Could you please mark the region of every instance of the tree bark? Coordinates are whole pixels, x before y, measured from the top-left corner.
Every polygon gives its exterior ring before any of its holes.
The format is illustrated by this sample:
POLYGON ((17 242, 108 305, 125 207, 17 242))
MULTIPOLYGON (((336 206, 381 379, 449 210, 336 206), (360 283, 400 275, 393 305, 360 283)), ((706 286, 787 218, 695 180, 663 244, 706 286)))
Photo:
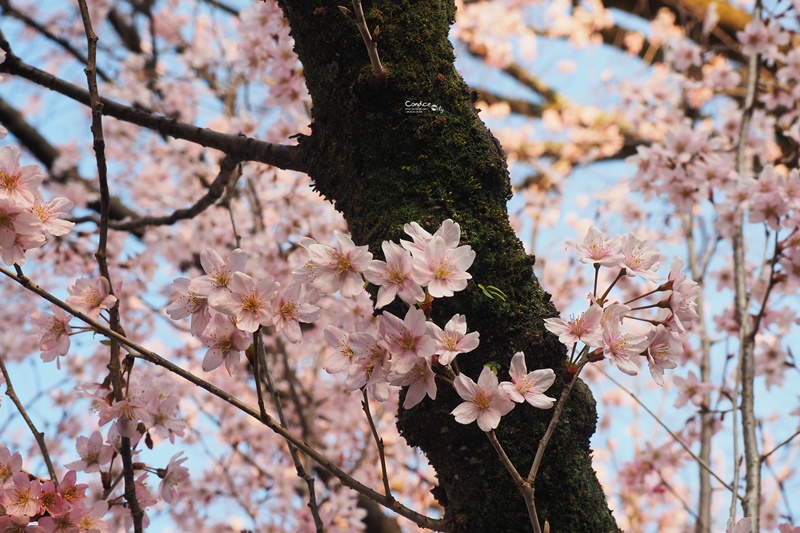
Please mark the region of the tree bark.
MULTIPOLYGON (((441 326, 457 312, 465 314, 470 329, 481 332, 480 349, 459 358, 460 369, 475 380, 484 364, 495 363, 501 380, 508 380, 509 363, 515 351, 525 351, 529 369, 552 367, 559 378, 549 395, 557 397, 564 384, 565 349, 543 326, 543 319, 558 314, 532 272, 534 258, 526 254, 509 223, 506 203, 512 194, 508 172, 499 143, 484 126, 471 102, 470 91, 454 68, 454 53, 447 34, 456 14, 453 0, 364 0, 363 5, 370 31, 380 25, 379 54, 389 75, 381 82, 373 77, 367 50, 355 24, 338 10, 339 0, 285 0, 280 3, 288 19, 313 103, 311 136, 299 139, 315 188, 344 214, 355 242, 368 245, 379 258, 381 241, 403 237, 403 225, 414 220, 431 231, 450 217, 462 227, 462 243, 471 245, 478 255, 470 271, 474 278, 466 290, 452 298, 435 300, 431 316, 441 326), (427 102, 443 109, 415 114, 406 113, 406 102, 427 102), (475 284, 494 285, 507 294, 507 301, 487 298, 475 284)), ((400 410, 397 423, 408 444, 422 448, 438 475, 436 494, 454 531, 518 532, 531 529, 524 502, 487 438, 476 424, 460 425, 449 412, 462 401, 452 389, 441 382, 436 402, 427 399, 410 410, 400 410)), ((595 402, 586 385, 577 384, 546 455, 536 486, 537 515, 559 533, 602 533, 619 531, 591 466, 589 440, 596 427, 595 402)), ((502 419, 496 435, 523 476, 528 471, 551 414, 523 403, 502 419)), ((388 309, 402 316, 401 308, 388 309)))

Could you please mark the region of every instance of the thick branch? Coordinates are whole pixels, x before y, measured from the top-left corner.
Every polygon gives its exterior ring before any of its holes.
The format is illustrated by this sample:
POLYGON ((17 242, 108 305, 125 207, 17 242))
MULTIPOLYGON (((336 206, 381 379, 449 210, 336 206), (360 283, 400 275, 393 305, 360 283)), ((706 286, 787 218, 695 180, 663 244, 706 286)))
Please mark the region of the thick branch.
MULTIPOLYGON (((241 135, 230 135, 199 127, 121 104, 101 97, 104 115, 147 128, 168 136, 193 142, 203 146, 220 150, 237 159, 244 161, 249 160, 261 162, 284 169, 306 172, 306 166, 302 146, 280 145, 257 140, 241 135)), ((6 61, 0 67, 0 71, 18 76, 68 97, 87 106, 91 105, 88 92, 48 73, 27 64, 11 53, 3 36, 0 33, 0 45, 8 54, 6 61)))

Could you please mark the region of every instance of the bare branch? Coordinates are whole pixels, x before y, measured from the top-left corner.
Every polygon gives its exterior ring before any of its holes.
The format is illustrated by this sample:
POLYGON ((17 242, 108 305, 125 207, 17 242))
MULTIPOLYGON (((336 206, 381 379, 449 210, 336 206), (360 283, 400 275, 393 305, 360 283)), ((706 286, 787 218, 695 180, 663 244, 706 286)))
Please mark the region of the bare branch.
MULTIPOLYGON (((104 98, 100 98, 104 115, 147 128, 168 136, 193 142, 206 147, 217 149, 239 160, 246 161, 250 160, 264 163, 284 169, 306 172, 307 168, 302 145, 280 145, 261 141, 241 135, 230 135, 199 127, 118 103, 104 98)), ((8 42, 0 31, 0 47, 7 52, 7 58, 0 67, 0 71, 15 75, 59 93, 85 105, 90 106, 91 100, 88 92, 59 78, 25 63, 11 52, 8 42)))

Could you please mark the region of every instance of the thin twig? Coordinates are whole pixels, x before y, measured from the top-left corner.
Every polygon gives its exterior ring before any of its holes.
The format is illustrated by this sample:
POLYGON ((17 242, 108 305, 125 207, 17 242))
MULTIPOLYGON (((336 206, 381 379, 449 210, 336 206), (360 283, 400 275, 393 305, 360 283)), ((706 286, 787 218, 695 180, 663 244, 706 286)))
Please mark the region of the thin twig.
MULTIPOLYGON (((266 142, 240 135, 225 134, 155 114, 141 109, 131 107, 100 97, 103 114, 130 123, 159 132, 163 135, 186 140, 206 147, 218 149, 240 161, 256 161, 268 164, 279 168, 307 172, 308 168, 303 145, 281 145, 266 142)), ((45 88, 52 90, 87 106, 91 105, 90 93, 59 78, 25 63, 11 51, 10 46, 0 30, 0 46, 7 54, 6 60, 0 65, 0 73, 8 73, 28 80, 45 88)))
POLYGON ((185 220, 194 218, 211 206, 221 197, 233 174, 242 172, 239 162, 229 156, 220 161, 220 171, 214 180, 209 186, 206 194, 190 207, 176 210, 168 216, 147 216, 123 222, 110 222, 109 227, 116 230, 125 231, 140 230, 149 226, 156 226, 171 225, 181 220, 185 220))
POLYGON ((366 21, 361 2, 361 0, 353 0, 353 12, 343 6, 338 7, 345 15, 356 23, 367 50, 370 60, 372 71, 372 75, 375 80, 382 81, 386 79, 387 75, 387 71, 381 62, 377 47, 377 39, 380 32, 379 27, 376 27, 374 34, 371 34, 366 21))
MULTIPOLYGON (((739 321, 739 367, 741 375, 741 407, 743 439, 745 452, 745 476, 746 484, 745 493, 744 514, 752 519, 752 531, 759 532, 760 506, 760 474, 761 464, 756 433, 756 422, 754 408, 754 387, 755 371, 753 330, 749 312, 749 300, 746 281, 745 250, 743 224, 743 213, 741 206, 737 206, 735 216, 732 238, 734 261, 734 277, 736 309, 739 321)), ((736 170, 741 180, 747 171, 746 158, 747 139, 756 103, 757 88, 761 62, 759 54, 754 54, 749 57, 745 100, 737 147, 736 170)), ((761 20, 762 12, 761 0, 756 0, 752 20, 761 20)), ((731 517, 735 522, 735 507, 732 501, 731 517)), ((735 473, 738 477, 738 467, 735 473)))
MULTIPOLYGON (((25 276, 18 276, 1 265, 0 272, 29 290, 67 312, 88 325, 98 333, 118 341, 138 354, 144 360, 161 367, 203 389, 260 422, 262 417, 258 411, 227 392, 217 387, 157 354, 85 315, 37 285, 25 276)), ((339 479, 342 484, 360 493, 379 504, 412 521, 422 527, 439 531, 449 531, 450 527, 445 520, 427 517, 407 507, 396 500, 391 499, 361 483, 305 442, 276 422, 271 416, 261 423, 281 436, 339 479)))
MULTIPOLYGON (((306 482, 309 493, 309 499, 308 506, 312 514, 317 533, 323 533, 323 524, 319 512, 317 501, 313 476, 309 475, 303 465, 297 449, 291 442, 287 442, 288 447, 296 469, 298 476, 306 482)), ((272 394, 273 402, 278 413, 280 423, 283 428, 288 429, 288 423, 282 405, 280 397, 277 393, 269 368, 266 352, 264 348, 260 328, 255 334, 258 338, 256 358, 260 359, 259 366, 262 368, 270 390, 272 394)), ((262 411, 262 416, 266 417, 266 413, 262 411)), ((256 384, 259 389, 261 384, 256 384)))
POLYGON ((502 463, 511 476, 515 484, 520 491, 524 498, 534 533, 541 533, 541 530, 535 505, 532 487, 526 480, 522 478, 518 471, 509 458, 496 436, 494 430, 490 430, 486 435, 495 449, 502 463))
POLYGON ((707 463, 694 454, 688 446, 651 410, 632 392, 611 376, 601 368, 597 369, 606 376, 609 380, 615 384, 626 393, 652 417, 661 427, 665 429, 668 433, 692 458, 695 461, 725 487, 725 488, 733 493, 735 499, 743 500, 743 497, 734 492, 732 486, 727 483, 718 476, 710 467, 707 463))
MULTIPOLYGON (((253 333, 253 346, 254 350, 253 359, 254 378, 257 396, 257 400, 262 422, 268 418, 263 397, 260 372, 262 368, 260 362, 263 349, 263 340, 259 330, 253 333)), ((274 389, 270 392, 275 393, 274 389)))
POLYGON ((0 355, 0 370, 5 380, 6 390, 6 395, 10 398, 25 421, 33 435, 38 445, 51 480, 54 484, 58 485, 58 480, 47 448, 43 433, 38 431, 28 414, 24 406, 16 394, 14 389, 2 355, 0 355))
POLYGON ((784 446, 788 444, 797 437, 800 436, 800 428, 796 432, 786 439, 775 446, 772 450, 762 455, 760 459, 762 463, 766 461, 769 457, 779 449, 784 446))
POLYGON ((381 467, 385 493, 388 498, 393 498, 390 487, 385 458, 385 452, 383 439, 379 437, 379 435, 370 411, 368 395, 365 387, 361 390, 363 395, 362 406, 369 423, 373 437, 375 441, 379 456, 381 467))
MULTIPOLYGON (((103 105, 100 101, 97 83, 96 55, 98 38, 93 29, 86 0, 78 0, 88 45, 87 65, 84 70, 89 90, 92 121, 93 146, 97 164, 100 194, 100 220, 98 249, 95 255, 101 275, 109 282, 111 295, 113 291, 107 260, 107 249, 110 197, 107 175, 107 166, 102 123, 103 105)), ((135 533, 143 533, 143 523, 144 511, 140 505, 136 494, 130 437, 121 436, 120 454, 122 458, 125 483, 124 495, 130 509, 135 533)), ((110 357, 109 368, 115 401, 120 403, 126 395, 123 391, 122 374, 120 366, 120 344, 112 338, 109 347, 110 357)), ((118 301, 109 310, 109 324, 112 331, 121 332, 118 301)))

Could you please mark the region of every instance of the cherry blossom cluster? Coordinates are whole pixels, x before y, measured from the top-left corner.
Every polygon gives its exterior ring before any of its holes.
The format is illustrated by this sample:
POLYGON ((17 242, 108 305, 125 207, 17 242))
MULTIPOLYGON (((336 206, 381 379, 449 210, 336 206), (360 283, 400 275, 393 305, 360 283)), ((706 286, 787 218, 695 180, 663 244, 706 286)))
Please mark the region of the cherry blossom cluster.
POLYGON ((66 235, 75 224, 62 219, 74 205, 69 199, 59 197, 49 200, 45 199, 39 187, 45 177, 38 165, 20 166, 21 150, 15 146, 5 146, 0 149, 0 252, 3 262, 8 265, 22 265, 26 262, 25 252, 30 249, 41 247, 47 240, 48 235, 53 237, 66 235))
POLYGON ((475 253, 468 245, 460 245, 461 233, 459 225, 448 218, 432 235, 414 221, 403 228, 412 241, 382 242, 382 248, 386 261, 372 260, 365 247, 356 247, 349 238, 337 234, 340 249, 314 244, 306 244, 311 260, 296 272, 325 294, 340 290, 344 296, 352 296, 364 286, 360 275, 378 287, 375 309, 379 309, 399 298, 409 307, 403 319, 385 310, 378 317, 376 331, 346 332, 335 326, 325 328, 326 339, 337 351, 326 360, 325 369, 331 374, 346 373, 346 387, 350 390, 364 389, 375 399, 383 401, 389 398, 389 386, 408 387, 403 407, 410 410, 427 396, 435 401, 437 393, 436 377, 451 376, 454 388, 465 401, 453 410, 456 421, 465 424, 476 422, 484 432, 496 428, 502 415, 507 414, 517 402, 527 402, 539 408, 549 408, 555 401, 543 394, 555 380, 551 369, 527 373, 523 353, 516 353, 511 364, 511 382, 500 383, 491 368, 484 368, 477 382, 458 372, 455 357, 472 351, 479 346, 479 332, 467 332, 466 317, 457 313, 442 327, 427 319, 424 308, 429 308, 435 298, 448 297, 465 288, 471 276, 467 271, 474 261, 475 253))
POLYGON ((173 283, 173 288, 180 296, 165 309, 167 313, 174 321, 191 316, 191 332, 208 347, 202 365, 203 371, 212 371, 224 363, 229 374, 235 373, 242 353, 251 345, 252 335, 262 327, 272 327, 292 343, 302 342, 302 333, 300 323, 312 323, 320 317, 320 310, 315 304, 321 293, 295 281, 283 287, 269 275, 257 280, 244 273, 248 257, 245 252, 237 248, 224 259, 214 249, 207 249, 200 253, 201 264, 206 274, 193 279, 177 278, 173 283))
POLYGON ((698 318, 695 301, 701 288, 681 271, 684 263, 676 257, 672 262, 667 280, 653 289, 624 303, 608 300, 608 294, 621 278, 640 276, 651 282, 659 282, 660 253, 633 234, 619 235, 607 240, 599 230, 592 225, 582 243, 567 243, 577 250, 580 262, 593 264, 595 271, 595 290, 590 295, 589 309, 570 320, 555 318, 545 319, 545 328, 558 336, 571 352, 570 358, 572 365, 606 359, 624 373, 635 376, 639 372, 638 357, 645 357, 653 380, 663 386, 665 370, 677 367, 677 358, 683 351, 681 337, 698 318), (597 285, 598 276, 602 266, 618 272, 605 292, 598 296, 597 285), (645 297, 663 292, 662 299, 656 303, 635 307, 628 305, 645 297), (649 325, 647 330, 635 331, 624 324, 625 318, 649 325), (657 309, 656 318, 643 318, 632 313, 646 309, 657 309), (583 343, 583 349, 577 350, 578 343, 583 343))
POLYGON ((109 533, 109 526, 102 519, 110 507, 104 499, 92 504, 85 493, 89 485, 77 483, 77 476, 75 470, 69 470, 57 485, 51 480, 41 480, 22 471, 22 457, 19 452, 11 453, 4 445, 0 443, 0 531, 23 531, 27 533, 52 533, 64 531, 77 532, 109 533))

